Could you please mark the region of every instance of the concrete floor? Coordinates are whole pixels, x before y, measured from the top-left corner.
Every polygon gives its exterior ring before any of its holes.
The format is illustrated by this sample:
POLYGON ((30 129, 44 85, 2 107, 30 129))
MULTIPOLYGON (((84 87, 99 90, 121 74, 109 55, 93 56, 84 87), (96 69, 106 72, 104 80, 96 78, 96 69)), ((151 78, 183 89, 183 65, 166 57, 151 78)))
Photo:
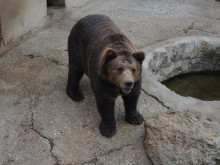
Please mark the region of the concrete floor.
MULTIPOLYGON (((120 0, 112 0, 106 1, 96 0, 80 8, 75 8, 73 12, 68 14, 61 20, 43 29, 32 37, 11 50, 0 59, 0 164, 5 165, 14 164, 23 165, 86 164, 135 164, 139 165, 144 164, 151 164, 147 158, 143 144, 145 134, 143 125, 137 126, 130 125, 124 121, 124 110, 122 101, 119 97, 116 104, 117 132, 116 136, 108 139, 100 135, 98 127, 100 121, 100 117, 97 111, 93 94, 91 90, 88 77, 84 77, 81 82, 81 86, 85 96, 85 100, 80 103, 73 102, 65 93, 65 89, 67 78, 67 39, 73 24, 83 16, 96 13, 108 15, 128 37, 134 44, 137 49, 142 49, 147 46, 172 38, 184 36, 209 36, 220 37, 220 2, 212 0, 202 0, 198 1, 194 0, 161 0, 157 1, 149 0, 136 0, 132 1, 120 0)), ((169 110, 160 101, 142 92, 138 107, 146 119, 156 114, 169 110)))

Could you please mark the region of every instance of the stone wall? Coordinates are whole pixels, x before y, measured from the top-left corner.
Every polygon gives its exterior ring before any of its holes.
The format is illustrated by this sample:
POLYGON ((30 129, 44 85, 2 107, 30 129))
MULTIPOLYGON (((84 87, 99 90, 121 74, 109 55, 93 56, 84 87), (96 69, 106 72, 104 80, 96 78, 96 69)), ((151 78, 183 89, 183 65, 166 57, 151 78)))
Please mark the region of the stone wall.
POLYGON ((220 45, 219 41, 211 40, 204 38, 205 39, 188 40, 184 40, 171 45, 167 45, 156 49, 147 55, 148 61, 147 68, 159 81, 163 81, 168 79, 174 76, 191 72, 208 71, 220 71, 220 45))

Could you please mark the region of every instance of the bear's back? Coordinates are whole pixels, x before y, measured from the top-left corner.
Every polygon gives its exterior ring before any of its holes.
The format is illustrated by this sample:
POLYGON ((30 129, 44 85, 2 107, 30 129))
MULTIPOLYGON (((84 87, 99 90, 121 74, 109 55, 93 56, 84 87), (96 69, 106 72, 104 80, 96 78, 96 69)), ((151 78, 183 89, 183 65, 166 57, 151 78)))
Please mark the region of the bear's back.
POLYGON ((93 46, 103 42, 104 38, 110 34, 117 33, 121 33, 120 31, 109 17, 104 15, 90 15, 83 18, 76 23, 71 32, 69 39, 70 40, 74 38, 76 40, 77 44, 83 46, 83 50, 88 49, 88 47, 93 46))
POLYGON ((78 23, 80 27, 80 29, 90 37, 94 39, 93 37, 97 38, 106 36, 107 35, 113 33, 120 33, 120 31, 109 17, 104 15, 90 15, 81 19, 78 23))
POLYGON ((109 44, 110 41, 106 41, 106 37, 111 35, 114 34, 118 34, 122 33, 120 31, 109 17, 104 15, 89 15, 79 20, 73 27, 70 33, 68 41, 68 50, 71 58, 76 61, 79 61, 85 73, 88 75, 88 63, 91 59, 92 58, 92 63, 96 65, 96 64, 99 60, 99 56, 102 50, 105 46, 109 44), (77 45, 77 48, 79 53, 77 55, 75 50, 73 50, 74 45, 77 45), (96 55, 98 57, 92 57, 90 56, 96 55))

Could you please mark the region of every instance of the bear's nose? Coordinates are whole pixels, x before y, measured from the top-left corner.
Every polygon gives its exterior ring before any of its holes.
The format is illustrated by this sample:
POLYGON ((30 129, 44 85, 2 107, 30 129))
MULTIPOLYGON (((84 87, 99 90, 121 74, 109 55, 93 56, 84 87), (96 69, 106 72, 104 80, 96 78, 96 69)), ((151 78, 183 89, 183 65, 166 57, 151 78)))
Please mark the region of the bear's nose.
POLYGON ((126 81, 125 84, 126 87, 131 88, 133 85, 133 81, 129 80, 130 81, 126 81))

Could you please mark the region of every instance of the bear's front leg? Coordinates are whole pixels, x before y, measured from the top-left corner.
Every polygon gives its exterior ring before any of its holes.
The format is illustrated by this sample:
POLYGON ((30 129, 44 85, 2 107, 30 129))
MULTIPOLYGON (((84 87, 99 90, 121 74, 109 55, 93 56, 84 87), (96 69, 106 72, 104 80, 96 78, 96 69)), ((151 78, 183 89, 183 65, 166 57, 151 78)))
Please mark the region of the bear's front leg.
POLYGON ((142 115, 137 111, 137 104, 141 90, 141 88, 137 83, 137 87, 133 87, 135 88, 132 90, 136 92, 131 92, 131 93, 127 95, 123 95, 122 97, 124 102, 125 112, 125 119, 128 123, 136 125, 138 125, 142 123, 143 123, 144 119, 142 115))
POLYGON ((115 102, 115 98, 109 98, 102 95, 102 96, 96 94, 96 99, 97 107, 102 119, 99 128, 102 135, 109 138, 110 137, 114 136, 116 133, 116 125, 114 109, 115 102))

